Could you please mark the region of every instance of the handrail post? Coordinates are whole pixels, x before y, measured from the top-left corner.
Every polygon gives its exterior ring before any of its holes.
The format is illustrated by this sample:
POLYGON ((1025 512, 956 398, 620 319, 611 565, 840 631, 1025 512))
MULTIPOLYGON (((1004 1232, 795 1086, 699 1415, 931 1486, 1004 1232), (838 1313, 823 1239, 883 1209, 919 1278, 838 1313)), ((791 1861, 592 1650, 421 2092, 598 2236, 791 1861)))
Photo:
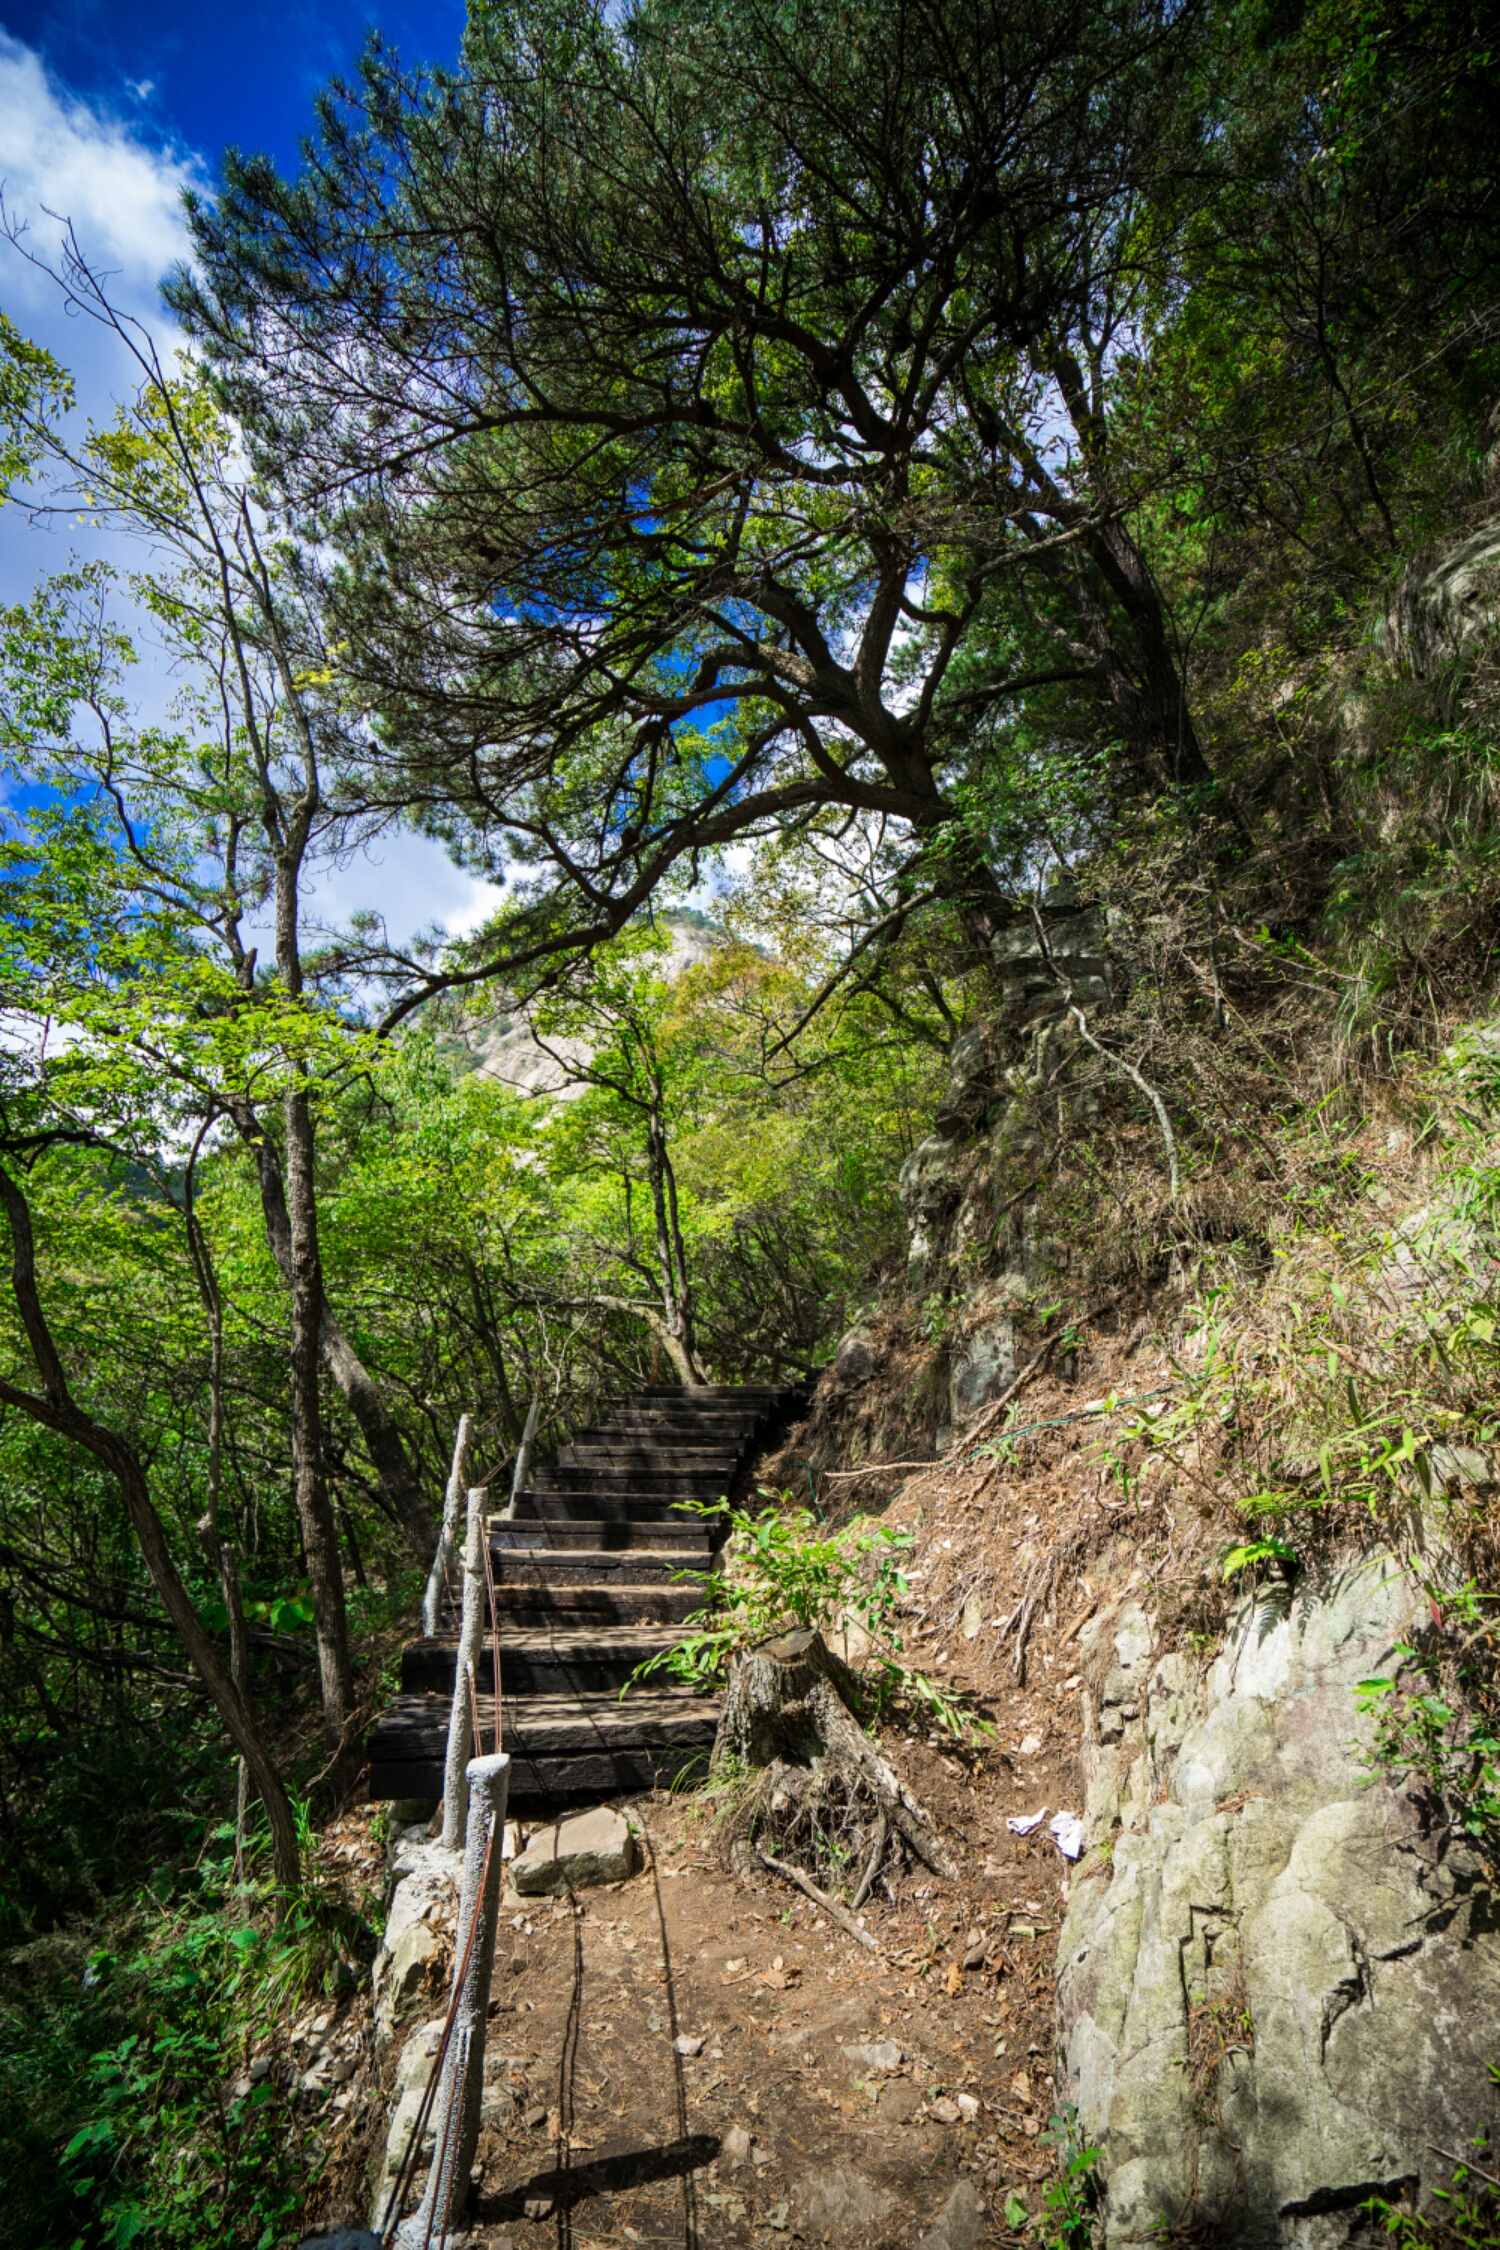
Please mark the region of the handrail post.
POLYGON ((459 1510, 467 1485, 467 1464, 474 1423, 474 1416, 467 1412, 460 1415, 450 1476, 446 1490, 440 1533, 423 1595, 423 1630, 425 1638, 434 1639, 440 1630, 443 1597, 455 1547, 455 1533, 459 1510))
POLYGON ((396 2231, 401 2250, 438 2250, 463 2228, 480 2126, 489 1997, 494 1962, 510 1766, 508 1753, 473 1759, 466 1768, 468 1807, 459 1913, 455 1937, 455 1979, 462 1979, 455 1992, 451 2036, 434 2115, 434 2156, 420 2210, 396 2231))
POLYGON ((486 1594, 484 1546, 488 1536, 486 1521, 488 1487, 475 1486, 468 1492, 468 1523, 463 1562, 462 1609, 445 1764, 442 1840, 444 1848, 457 1851, 466 1833, 466 1769, 471 1756, 482 1746, 474 1740, 468 1668, 477 1669, 482 1651, 486 1594))

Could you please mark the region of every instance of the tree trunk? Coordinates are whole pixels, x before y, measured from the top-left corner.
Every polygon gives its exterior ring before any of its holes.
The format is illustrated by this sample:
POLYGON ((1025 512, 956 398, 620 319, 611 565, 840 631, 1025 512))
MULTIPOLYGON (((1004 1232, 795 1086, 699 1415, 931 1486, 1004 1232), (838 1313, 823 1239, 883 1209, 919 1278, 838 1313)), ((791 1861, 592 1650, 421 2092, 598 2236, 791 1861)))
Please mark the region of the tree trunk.
MULTIPOLYGON (((426 1568, 434 1552, 438 1533, 412 1470, 400 1432, 387 1410, 375 1383, 341 1327, 320 1287, 319 1349, 356 1422, 388 1508, 405 1533, 412 1554, 426 1568)), ((256 1159, 267 1242, 284 1280, 291 1286, 293 1267, 292 1238, 285 1181, 278 1151, 250 1105, 237 1103, 230 1109, 236 1128, 256 1159)))
POLYGON ((1109 428, 1102 404, 1100 367, 1094 366, 1090 377, 1069 350, 1056 352, 1049 370, 1064 400, 1093 493, 1093 522, 1085 531, 1082 545, 1126 622, 1135 660, 1133 668, 1124 661, 1112 623, 1082 564, 1073 573, 1070 589, 1084 639, 1095 654, 1108 691, 1137 750, 1171 787, 1208 786, 1215 778, 1203 754, 1189 708, 1184 673, 1172 645, 1165 605, 1148 561, 1117 508, 1117 492, 1109 455, 1109 428))
POLYGON ((663 1309, 664 1340, 685 1387, 702 1387, 706 1380, 696 1351, 692 1293, 680 1223, 675 1177, 659 1107, 653 1103, 648 1116, 648 1171, 652 1194, 663 1309))
POLYGON ((503 1513, 506 1520, 514 1520, 521 1494, 527 1488, 531 1473, 536 1435, 542 1413, 542 1393, 539 1386, 530 1402, 514 1467, 510 1494, 507 1505, 503 1513))
POLYGON ((425 1565, 434 1551, 437 1532, 399 1430, 381 1398, 378 1387, 323 1298, 319 1342, 322 1355, 357 1424, 384 1495, 402 1525, 413 1556, 425 1565))
MULTIPOLYGON (((231 1680, 250 1712, 249 1645, 236 1557, 221 1533, 219 1520, 224 1422, 224 1340, 223 1305, 209 1247, 193 1202, 193 1175, 202 1133, 187 1167, 185 1182, 185 1211, 189 1248, 210 1332, 210 1393, 208 1431, 208 1488, 206 1513, 198 1525, 199 1536, 219 1578, 228 1617, 231 1680)), ((245 1836, 248 1822, 250 1771, 244 1754, 238 1759, 234 1837, 235 1880, 243 1881, 245 1836)))
POLYGON ((0 1200, 6 1205, 13 1241, 12 1287, 43 1389, 37 1396, 0 1381, 0 1400, 101 1460, 118 1481, 140 1549, 162 1603, 235 1746, 247 1764, 268 1816, 277 1883, 288 1892, 299 1887, 301 1871, 294 1819, 284 1785, 236 1685, 227 1672, 177 1570, 139 1458, 129 1444, 78 1407, 67 1386, 61 1359, 44 1316, 36 1286, 34 1249, 29 1207, 18 1184, 0 1167, 0 1200))
POLYGON ((1203 754, 1191 713, 1182 668, 1172 647, 1164 604, 1139 547, 1119 519, 1107 519, 1096 534, 1095 556, 1128 621, 1136 655, 1137 684, 1135 694, 1139 732, 1154 739, 1170 781, 1179 787, 1208 785, 1215 778, 1203 754))
POLYGON ((294 1500, 301 1532, 313 1611, 325 1729, 331 1742, 337 1742, 348 1719, 352 1696, 343 1575, 336 1523, 323 1472, 320 1385, 322 1292, 313 1176, 314 1150, 310 1100, 305 1088, 286 1095, 287 1203, 291 1242, 292 1327, 290 1373, 294 1500))
POLYGON ((957 1870, 935 1833, 934 1823, 854 1717, 860 1699, 856 1678, 814 1630, 800 1628, 740 1653, 730 1668, 712 1761, 715 1772, 730 1763, 761 1769, 783 1759, 805 1766, 817 1758, 836 1764, 850 1782, 862 1785, 921 1860, 946 1880, 956 1879, 957 1870))

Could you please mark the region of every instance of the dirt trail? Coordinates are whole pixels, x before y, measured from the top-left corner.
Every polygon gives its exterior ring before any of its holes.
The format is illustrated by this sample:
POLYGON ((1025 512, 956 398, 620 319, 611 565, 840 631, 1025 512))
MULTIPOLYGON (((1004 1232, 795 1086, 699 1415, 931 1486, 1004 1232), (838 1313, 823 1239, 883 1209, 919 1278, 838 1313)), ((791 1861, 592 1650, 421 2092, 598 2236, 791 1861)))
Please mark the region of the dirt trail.
POLYGON ((769 1878, 753 1889, 722 1871, 708 1849, 706 1820, 690 1798, 644 1798, 626 1806, 647 1839, 647 1868, 631 1882, 510 1916, 497 1959, 477 2217, 483 2239, 556 2240, 559 2245, 624 2242, 736 2244, 779 2237, 875 2247, 916 2243, 964 2180, 976 2191, 949 2214, 941 2240, 954 2246, 985 2239, 1009 2192, 1034 2205, 1050 2160, 1037 2141, 1050 2116, 1052 1957, 1067 1866, 1043 1831, 1024 1841, 1005 1831, 1005 1815, 1061 1801, 1065 1757, 1010 1758, 997 1746, 961 1756, 902 1738, 892 1746, 947 1834, 963 1846, 964 1882, 950 1887, 924 1879, 866 1918, 881 1951, 874 1958, 769 1878))
MULTIPOLYGON (((873 1957, 768 1874, 749 1884, 723 1871, 712 1840, 710 1799, 687 1792, 625 1801, 646 1842, 646 1867, 633 1881, 564 1902, 510 1903, 498 1947, 474 2236, 490 2250, 556 2245, 837 2243, 853 2250, 955 2250, 1019 2238, 1004 2214, 1013 2195, 1034 2215, 1056 2163, 1043 2136, 1054 2111, 1054 1956, 1067 1885, 1104 1871, 1064 1860, 1043 1822, 1025 1839, 1007 1830, 1007 1818, 1084 1809, 1078 1754, 1085 1621, 1106 1618, 1130 1585, 1178 1569, 1170 1518, 1120 1514, 1101 1466, 1099 1421, 1082 1411, 1087 1391, 1043 1376, 1027 1393, 1031 1432, 1003 1458, 941 1468, 910 1481, 881 1512, 915 1530, 907 1656, 934 1677, 971 1692, 994 1731, 981 1746, 961 1751, 942 1735, 891 1731, 884 1744, 955 1850, 961 1880, 944 1885, 917 1867, 864 1916, 879 1949, 873 1957), (1039 1593, 1018 1675, 1014 1621, 1028 1587, 1039 1593)), ((1091 1388, 1150 1386, 1164 1372, 1100 1338, 1085 1380, 1091 1388)))

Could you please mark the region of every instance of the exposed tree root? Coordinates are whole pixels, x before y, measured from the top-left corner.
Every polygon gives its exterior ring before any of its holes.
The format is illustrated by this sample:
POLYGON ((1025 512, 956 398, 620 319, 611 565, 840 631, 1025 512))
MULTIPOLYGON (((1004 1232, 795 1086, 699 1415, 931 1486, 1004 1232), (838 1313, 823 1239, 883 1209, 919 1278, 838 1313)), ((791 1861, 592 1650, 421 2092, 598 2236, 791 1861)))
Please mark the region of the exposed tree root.
POLYGON ((874 1952, 878 1950, 875 1939, 858 1925, 851 1914, 843 1909, 798 1868, 757 1848, 754 1856, 762 1866, 786 1879, 807 1896, 826 1915, 867 1950, 874 1952))
POLYGON ((814 1631, 800 1629, 742 1653, 730 1672, 713 1760, 715 1773, 747 1768, 764 1774, 764 1784, 741 1794, 733 1820, 741 1864, 750 1857, 749 1840, 775 1844, 780 1857, 838 1885, 862 1868, 854 1904, 863 1904, 894 1854, 898 1866, 908 1851, 944 1880, 955 1880, 958 1872, 926 1812, 854 1716, 861 1700, 857 1679, 814 1631))

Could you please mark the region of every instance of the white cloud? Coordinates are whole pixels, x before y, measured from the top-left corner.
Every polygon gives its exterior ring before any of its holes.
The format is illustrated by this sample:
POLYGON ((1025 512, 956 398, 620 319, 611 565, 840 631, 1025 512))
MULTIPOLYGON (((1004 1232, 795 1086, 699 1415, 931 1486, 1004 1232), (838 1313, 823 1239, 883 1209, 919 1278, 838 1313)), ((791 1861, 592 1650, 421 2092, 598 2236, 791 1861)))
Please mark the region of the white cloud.
POLYGON ((360 909, 381 914, 394 941, 402 942, 436 922, 458 937, 477 929, 503 903, 503 892, 455 865, 443 848, 432 839, 410 832, 397 832, 380 839, 341 867, 320 869, 311 907, 318 917, 336 921, 360 909))
MULTIPOLYGON (((207 178, 195 155, 148 145, 122 120, 89 106, 58 84, 36 53, 0 30, 0 179, 8 222, 24 226, 25 250, 56 267, 70 220, 82 255, 107 280, 111 301, 169 345, 175 332, 159 297, 162 276, 190 247, 181 201, 183 189, 207 178)), ((136 387, 137 371, 119 337, 69 307, 63 291, 10 244, 0 238, 0 303, 22 332, 46 347, 73 373, 81 412, 100 422, 136 387)), ((76 526, 29 522, 21 506, 10 506, 0 520, 0 600, 21 601, 40 578, 64 567, 77 538, 76 526)), ((135 559, 127 541, 90 539, 89 552, 109 551, 118 561, 135 559)))
MULTIPOLYGON (((138 317, 160 321, 159 283, 167 268, 186 253, 188 238, 181 205, 183 188, 205 182, 200 159, 181 150, 155 148, 142 141, 123 120, 94 109, 57 84, 36 52, 0 31, 0 172, 8 214, 27 223, 29 247, 53 258, 63 233, 59 221, 71 220, 86 258, 112 277, 112 293, 121 306, 138 317)), ((50 333, 39 336, 67 359, 66 343, 79 338, 79 323, 62 312, 56 290, 12 253, 3 268, 3 300, 18 323, 36 335, 39 319, 50 333)))
MULTIPOLYGON (((208 186, 207 170, 192 152, 150 145, 125 120, 84 103, 56 81, 35 52, 0 30, 0 176, 8 218, 26 223, 26 247, 55 265, 69 220, 89 266, 108 278, 110 301, 151 331, 164 358, 176 337, 161 299, 160 280, 191 248, 180 199, 186 186, 208 186)), ((341 867, 322 868, 309 907, 317 918, 335 921, 360 908, 380 911, 397 943, 436 922, 461 935, 478 926, 500 903, 500 892, 456 867, 436 842, 397 832, 341 867)), ((26 335, 47 346, 73 373, 82 413, 101 421, 136 387, 136 370, 125 349, 109 331, 69 310, 58 287, 0 239, 0 303, 26 335)), ((69 518, 56 527, 28 520, 21 505, 0 514, 0 601, 24 600, 41 578, 66 566, 71 550, 135 564, 140 552, 124 534, 85 533, 69 518)), ((147 716, 159 718, 176 684, 154 661, 154 636, 144 618, 134 622, 141 662, 131 677, 131 691, 147 716)))

